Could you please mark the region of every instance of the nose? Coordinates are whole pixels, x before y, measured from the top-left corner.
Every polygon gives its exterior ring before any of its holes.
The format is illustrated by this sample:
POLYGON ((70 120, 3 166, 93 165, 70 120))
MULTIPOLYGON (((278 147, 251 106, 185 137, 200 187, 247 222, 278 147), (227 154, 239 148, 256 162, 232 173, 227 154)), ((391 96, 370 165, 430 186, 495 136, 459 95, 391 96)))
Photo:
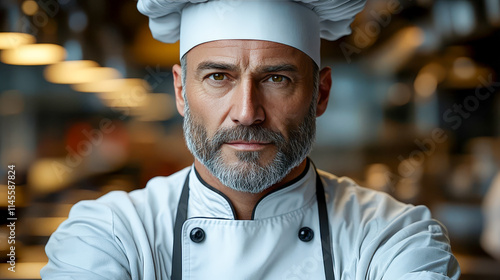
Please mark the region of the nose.
POLYGON ((265 118, 265 113, 262 102, 261 97, 258 92, 257 88, 251 80, 249 80, 241 83, 235 88, 231 98, 231 106, 230 117, 233 122, 237 124, 242 125, 248 126, 264 122, 265 118))

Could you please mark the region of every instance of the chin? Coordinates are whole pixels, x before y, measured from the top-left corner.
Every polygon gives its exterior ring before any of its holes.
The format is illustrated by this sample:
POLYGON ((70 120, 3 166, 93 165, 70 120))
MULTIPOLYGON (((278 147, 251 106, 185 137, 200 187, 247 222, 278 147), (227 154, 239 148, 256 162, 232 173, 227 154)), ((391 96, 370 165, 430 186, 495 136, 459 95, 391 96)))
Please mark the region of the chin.
POLYGON ((248 165, 248 164, 261 166, 262 167, 272 163, 276 156, 276 153, 268 151, 231 151, 229 155, 223 156, 225 162, 229 163, 229 164, 233 163, 236 165, 248 165))

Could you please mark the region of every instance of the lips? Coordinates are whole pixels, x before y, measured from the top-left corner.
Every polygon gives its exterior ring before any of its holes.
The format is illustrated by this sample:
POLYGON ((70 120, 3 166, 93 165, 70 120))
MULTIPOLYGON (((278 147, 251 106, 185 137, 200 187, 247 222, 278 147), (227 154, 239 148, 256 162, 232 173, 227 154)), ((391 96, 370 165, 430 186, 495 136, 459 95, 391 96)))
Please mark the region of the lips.
POLYGON ((231 141, 227 143, 230 144, 247 144, 251 145, 254 144, 263 145, 270 144, 270 142, 256 141, 249 141, 238 140, 234 141, 231 141))
POLYGON ((251 141, 246 141, 238 140, 236 141, 232 141, 225 143, 228 145, 236 149, 241 150, 250 150, 248 151, 254 150, 258 150, 262 149, 271 144, 271 142, 251 141))

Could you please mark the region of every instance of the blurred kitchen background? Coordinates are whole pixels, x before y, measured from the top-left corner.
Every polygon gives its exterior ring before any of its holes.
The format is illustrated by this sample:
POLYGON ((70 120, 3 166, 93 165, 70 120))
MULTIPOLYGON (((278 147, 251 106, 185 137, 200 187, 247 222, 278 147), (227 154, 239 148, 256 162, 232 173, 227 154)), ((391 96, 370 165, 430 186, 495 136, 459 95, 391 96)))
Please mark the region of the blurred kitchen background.
MULTIPOLYGON (((130 191, 142 187, 154 176, 168 175, 191 164, 193 159, 185 147, 182 135, 182 120, 175 108, 171 70, 172 65, 178 62, 178 45, 158 43, 151 37, 147 18, 139 13, 134 0, 1 0, 0 6, 0 214, 0 279, 38 279, 40 269, 47 261, 43 248, 50 235, 67 216, 72 205, 80 200, 97 198, 112 190, 130 191), (9 238, 7 186, 9 165, 15 165, 16 273, 8 271, 9 238)), ((460 262, 464 279, 500 279, 500 104, 500 0, 369 0, 366 9, 354 20, 353 34, 334 42, 322 42, 323 65, 333 68, 333 87, 328 110, 318 121, 317 142, 311 157, 320 168, 341 176, 350 176, 362 185, 387 192, 405 202, 427 205, 448 228, 453 250, 460 262)))

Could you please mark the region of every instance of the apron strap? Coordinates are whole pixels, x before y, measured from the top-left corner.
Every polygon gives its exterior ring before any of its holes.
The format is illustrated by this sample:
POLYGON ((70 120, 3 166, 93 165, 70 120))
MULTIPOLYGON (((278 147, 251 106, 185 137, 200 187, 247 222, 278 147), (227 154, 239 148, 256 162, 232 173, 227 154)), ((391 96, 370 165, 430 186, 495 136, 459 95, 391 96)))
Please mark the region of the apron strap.
POLYGON ((177 208, 177 210, 174 228, 174 239, 172 261, 172 269, 171 280, 182 280, 182 229, 183 225, 187 218, 188 203, 189 197, 189 172, 186 177, 182 191, 177 208))
MULTIPOLYGON (((316 175, 316 193, 319 217, 320 233, 324 267, 326 280, 334 280, 333 260, 332 256, 330 232, 329 222, 324 189, 319 173, 315 169, 316 175)), ((172 262, 172 270, 171 280, 182 280, 182 228, 183 224, 187 219, 187 215, 189 195, 189 172, 186 178, 179 201, 174 228, 174 238, 172 262)))
POLYGON ((323 261, 325 273, 325 280, 334 280, 333 258, 332 253, 329 222, 324 189, 319 173, 315 169, 316 173, 316 192, 319 217, 321 243, 322 247, 323 261))

